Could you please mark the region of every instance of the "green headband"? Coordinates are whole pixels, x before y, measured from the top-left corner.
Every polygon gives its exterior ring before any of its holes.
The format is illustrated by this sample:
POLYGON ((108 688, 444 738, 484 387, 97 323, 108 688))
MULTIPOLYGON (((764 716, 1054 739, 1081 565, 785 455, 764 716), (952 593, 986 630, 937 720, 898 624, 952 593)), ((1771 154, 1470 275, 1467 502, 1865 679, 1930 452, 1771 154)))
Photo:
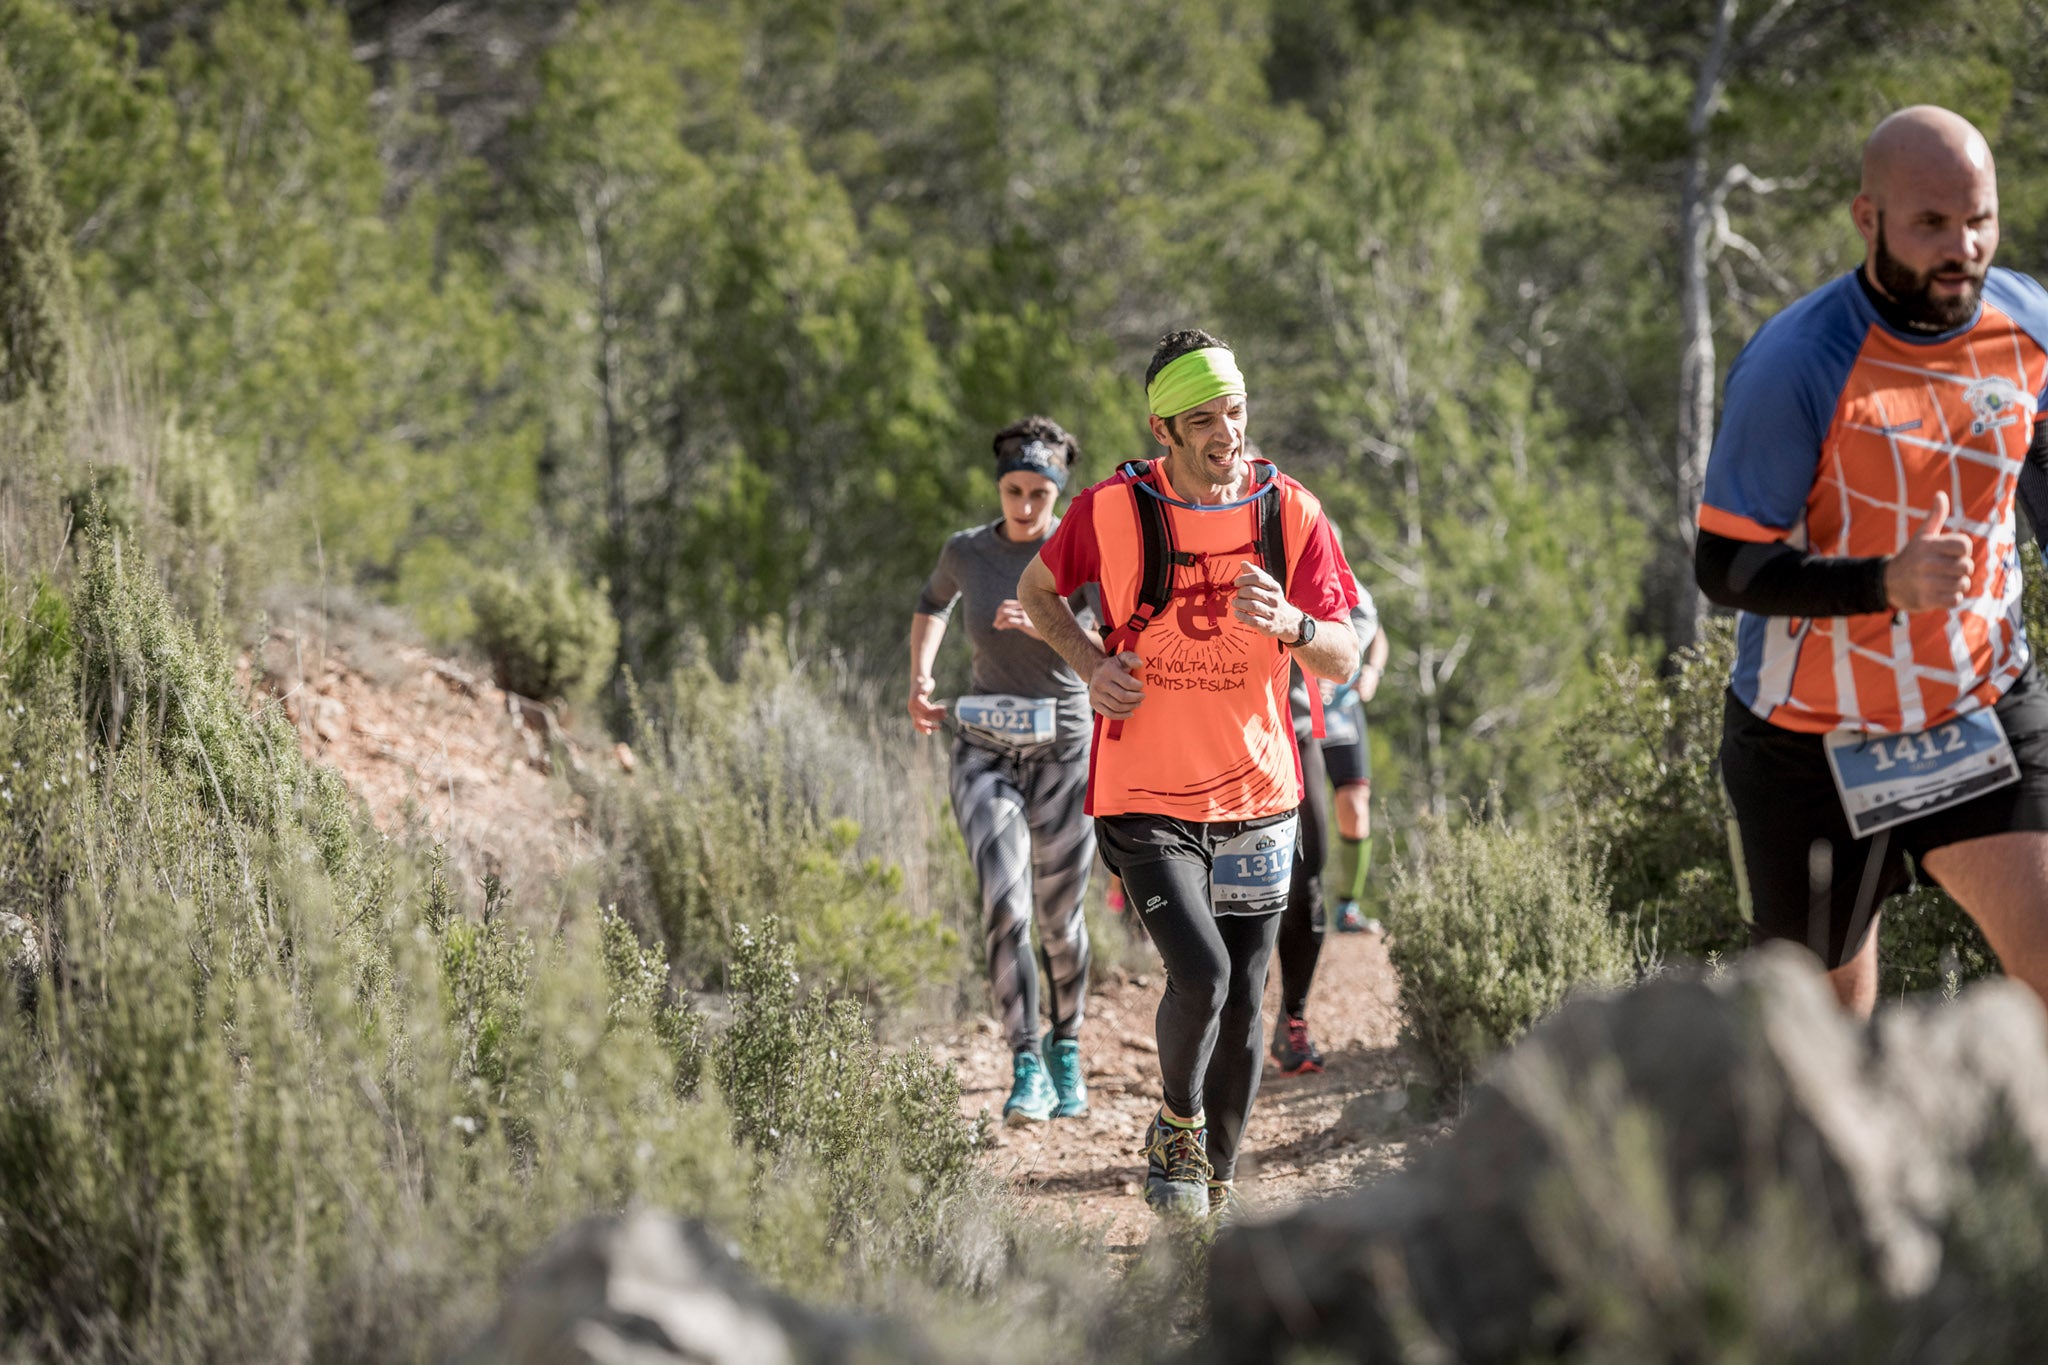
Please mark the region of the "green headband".
POLYGON ((1163 367, 1148 386, 1147 397, 1151 414, 1165 418, 1171 418, 1222 395, 1244 396, 1247 392, 1244 380, 1231 351, 1221 347, 1209 347, 1185 353, 1163 367))

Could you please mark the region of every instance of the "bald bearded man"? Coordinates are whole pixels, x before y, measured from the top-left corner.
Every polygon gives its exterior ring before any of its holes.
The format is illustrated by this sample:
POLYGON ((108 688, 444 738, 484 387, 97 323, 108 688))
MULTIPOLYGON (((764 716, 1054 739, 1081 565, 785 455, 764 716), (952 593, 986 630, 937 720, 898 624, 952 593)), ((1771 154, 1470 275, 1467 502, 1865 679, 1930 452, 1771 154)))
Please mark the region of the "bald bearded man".
POLYGON ((1844 1008, 1866 1017, 1876 1002, 1880 905, 1912 882, 1907 856, 1975 918, 2006 970, 2048 998, 2048 699, 2024 634, 2014 506, 2023 475, 2032 491, 2048 486, 2048 292, 2030 278, 1991 266, 1999 235, 1996 171, 1985 138, 1956 113, 1923 105, 1892 114, 1869 135, 1852 218, 1867 247, 1862 267, 1794 303, 1763 326, 1732 366, 1699 514, 1695 577, 1710 600, 1740 610, 1737 659, 1725 704, 1721 758, 1754 940, 1791 939, 1820 955, 1844 1008))

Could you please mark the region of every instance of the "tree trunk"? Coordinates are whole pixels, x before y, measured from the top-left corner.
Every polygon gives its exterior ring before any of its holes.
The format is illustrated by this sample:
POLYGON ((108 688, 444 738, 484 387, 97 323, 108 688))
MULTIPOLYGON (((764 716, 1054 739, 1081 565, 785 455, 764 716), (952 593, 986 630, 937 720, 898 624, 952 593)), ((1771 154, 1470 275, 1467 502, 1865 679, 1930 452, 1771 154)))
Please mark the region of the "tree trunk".
POLYGON ((1446 817, 1448 780, 1442 734, 1442 708, 1438 683, 1441 658, 1430 637, 1432 602, 1423 531, 1423 502, 1419 466, 1413 452, 1411 431, 1409 444, 1404 447, 1404 547, 1416 575, 1415 615, 1422 628, 1417 643, 1419 696, 1422 704, 1426 768, 1428 777, 1427 810, 1438 819, 1446 817))
POLYGON ((1666 647, 1673 652, 1698 643, 1704 606, 1695 585, 1692 567, 1696 522, 1713 435, 1716 365, 1708 276, 1714 229, 1714 193, 1709 184, 1711 120, 1724 82, 1730 35, 1740 0, 1721 0, 1716 13, 1715 30, 1699 68, 1688 123, 1688 148, 1683 177, 1680 222, 1680 360, 1678 422, 1672 474, 1674 501, 1667 580, 1666 647))
POLYGON ((609 602, 618 630, 618 647, 610 687, 614 702, 624 712, 624 675, 639 662, 637 622, 633 620, 626 568, 630 551, 627 477, 628 437, 619 391, 621 380, 621 327, 610 269, 606 192, 601 188, 581 212, 588 278, 594 297, 597 325, 597 344, 594 379, 599 399, 599 433, 605 466, 606 531, 609 602))

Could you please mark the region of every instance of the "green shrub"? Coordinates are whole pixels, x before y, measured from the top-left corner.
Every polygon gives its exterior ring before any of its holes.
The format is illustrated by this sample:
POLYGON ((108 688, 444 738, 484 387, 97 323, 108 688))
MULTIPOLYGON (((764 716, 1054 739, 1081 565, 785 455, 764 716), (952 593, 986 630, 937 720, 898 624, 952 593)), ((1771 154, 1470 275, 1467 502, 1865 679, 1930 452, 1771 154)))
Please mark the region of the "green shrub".
POLYGON ((805 979, 886 1012, 925 993, 951 993, 971 967, 956 930, 933 908, 931 889, 946 890, 959 882, 946 858, 965 859, 956 839, 944 840, 945 814, 909 792, 930 792, 937 784, 911 778, 874 736, 862 734, 834 698, 775 649, 756 641, 730 683, 704 665, 679 673, 640 714, 643 771, 631 781, 588 786, 593 826, 616 854, 603 895, 659 939, 686 976, 703 985, 722 984, 743 928, 778 918, 805 979))
POLYGON ((1747 931, 1733 870, 1718 763, 1725 689, 1734 654, 1731 621, 1710 620, 1699 648, 1681 652, 1671 673, 1661 677, 1637 660, 1603 660, 1597 700, 1565 727, 1569 796, 1598 853, 1613 915, 1635 932, 1643 966, 1663 958, 1703 959, 1710 953, 1730 954, 1747 944, 1747 931))
POLYGON ((37 575, 31 584, 17 587, 0 575, 0 683, 7 694, 24 695, 44 682, 62 675, 75 647, 69 603, 46 576, 37 575))
POLYGON ((1578 988, 1618 985, 1629 977, 1627 944, 1610 920, 1595 853, 1580 836, 1559 837, 1509 827, 1497 817, 1459 827, 1425 826, 1413 859, 1396 869, 1392 894, 1402 913, 1390 947, 1407 1028, 1443 1083, 1459 1088, 1488 1055, 1510 1043, 1578 988))
MULTIPOLYGON (((639 1201, 709 1220, 768 1281, 815 1299, 881 1292, 890 1279, 942 1274, 938 1237, 991 1195, 967 1170, 973 1141, 948 1072, 880 1048, 857 1012, 786 982, 789 946, 763 935, 733 1001, 735 1028, 716 1039, 672 991, 666 960, 613 917, 586 913, 550 930, 500 898, 481 919, 453 894, 433 857, 385 842, 361 825, 332 774, 306 765, 289 730, 249 713, 217 644, 201 641, 166 603, 152 567, 105 537, 90 543, 70 626, 73 651, 48 650, 10 683, 0 715, 0 885, 10 906, 56 927, 26 990, 0 994, 0 1359, 213 1361, 444 1359, 491 1312, 508 1273, 570 1219, 639 1201), (759 1065, 780 1038, 803 1044, 792 1070, 759 1065)), ((23 590, 7 592, 10 640, 27 641, 31 618, 57 638, 63 614, 23 590)))
POLYGON ((801 991, 793 952, 776 938, 772 919, 758 936, 745 925, 737 931, 732 969, 733 1022, 714 1047, 716 1077, 733 1115, 735 1133, 770 1154, 804 1151, 821 1167, 830 1195, 827 1219, 834 1241, 872 1247, 879 1241, 910 1236, 920 1245, 931 1237, 935 1212, 964 1186, 979 1138, 960 1120, 958 1082, 922 1052, 884 1053, 855 1002, 801 991))
POLYGON ((592 588, 558 565, 525 578, 503 571, 487 576, 470 598, 475 620, 473 641, 490 662, 496 682, 509 693, 542 700, 581 697, 610 671, 617 650, 618 630, 601 587, 592 588))
POLYGON ((78 324, 77 301, 62 210, 53 195, 36 131, 8 63, 0 60, 0 202, 7 210, 0 218, 0 488, 14 477, 44 464, 60 445, 72 344, 78 324))

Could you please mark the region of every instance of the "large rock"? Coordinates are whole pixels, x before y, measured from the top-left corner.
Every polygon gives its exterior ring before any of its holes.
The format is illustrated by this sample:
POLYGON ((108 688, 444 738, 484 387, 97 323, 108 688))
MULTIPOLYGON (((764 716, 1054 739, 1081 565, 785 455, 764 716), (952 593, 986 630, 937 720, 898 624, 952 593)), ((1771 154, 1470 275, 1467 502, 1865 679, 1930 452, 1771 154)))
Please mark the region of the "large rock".
POLYGON ((1585 1333, 1561 1288, 1609 1266, 1654 1283, 1666 1248, 1708 1242, 1732 1248, 1773 1218, 1895 1300, 1924 1291, 1940 1272, 1942 1226, 1960 1197, 2017 1142, 2048 1172, 2048 1022, 2031 991, 2003 979, 1974 985, 1953 1002, 1930 999, 1888 1009, 1867 1029, 1843 1015, 1811 957, 1792 947, 1764 947, 1718 978, 1668 976, 1622 994, 1571 1003, 1497 1062, 1452 1135, 1399 1176, 1275 1222, 1237 1228, 1214 1248, 1209 1296, 1216 1358, 1271 1359, 1287 1341, 1319 1344, 1361 1359, 1407 1360, 1409 1344, 1432 1337, 1459 1360, 1511 1360, 1549 1351, 1585 1333))
POLYGON ((464 1365, 825 1365, 932 1360, 930 1350, 904 1328, 881 1321, 814 1310, 759 1285, 700 1224, 645 1211, 617 1217, 595 1217, 570 1227, 514 1283, 491 1330, 463 1358, 464 1365))

